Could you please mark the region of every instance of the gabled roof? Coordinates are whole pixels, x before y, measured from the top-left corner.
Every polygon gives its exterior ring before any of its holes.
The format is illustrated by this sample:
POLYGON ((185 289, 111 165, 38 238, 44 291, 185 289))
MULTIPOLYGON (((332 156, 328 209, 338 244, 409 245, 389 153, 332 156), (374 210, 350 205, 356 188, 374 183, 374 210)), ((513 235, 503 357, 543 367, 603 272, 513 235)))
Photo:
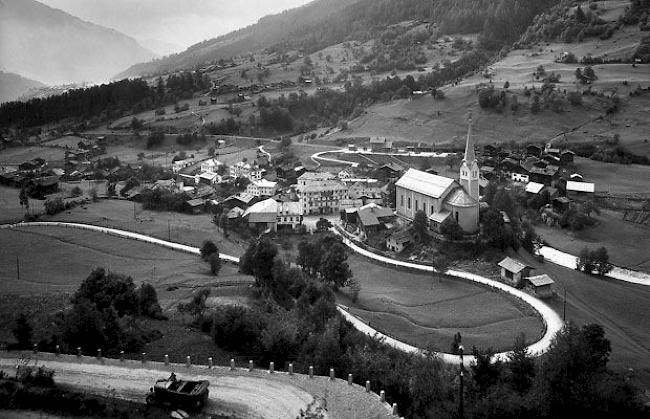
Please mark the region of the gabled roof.
POLYGON ((547 285, 551 285, 555 282, 546 274, 542 274, 542 275, 533 276, 531 277, 527 277, 526 280, 530 282, 533 286, 537 287, 547 285))
POLYGON ((415 169, 409 169, 396 183, 397 186, 435 198, 440 198, 448 189, 454 183, 453 179, 420 171, 415 169))
POLYGON ((205 204, 205 200, 201 199, 194 199, 186 201, 186 204, 192 207, 195 207, 200 206, 205 204))
POLYGON ((594 193, 595 189, 595 184, 586 182, 567 181, 566 186, 566 191, 583 192, 590 193, 594 193))
POLYGON ((521 262, 516 260, 509 257, 507 257, 497 264, 499 266, 511 272, 516 273, 521 271, 529 266, 521 262))
POLYGON ((304 172, 299 178, 298 176, 298 180, 324 180, 333 179, 337 177, 333 174, 329 172, 304 172))

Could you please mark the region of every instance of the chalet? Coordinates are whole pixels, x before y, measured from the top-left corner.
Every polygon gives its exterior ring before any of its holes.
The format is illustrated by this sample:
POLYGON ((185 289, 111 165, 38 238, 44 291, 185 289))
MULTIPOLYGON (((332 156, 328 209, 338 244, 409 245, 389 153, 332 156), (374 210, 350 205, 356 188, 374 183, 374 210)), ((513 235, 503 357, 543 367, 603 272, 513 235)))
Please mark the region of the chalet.
POLYGON ((246 210, 242 216, 248 223, 249 227, 258 231, 263 231, 268 230, 273 231, 277 231, 277 208, 278 206, 276 201, 272 199, 268 199, 256 203, 246 210))
POLYGON ((493 157, 497 155, 498 149, 496 146, 489 144, 483 146, 483 155, 493 157))
POLYGON ((371 137, 370 140, 370 146, 371 150, 377 152, 381 152, 390 151, 392 148, 392 141, 387 140, 385 137, 371 137))
POLYGON ((21 171, 34 173, 44 167, 46 163, 44 159, 40 158, 35 158, 33 159, 19 164, 18 169, 21 171))
POLYGON ((539 157, 542 153, 542 148, 538 146, 533 144, 530 144, 526 146, 526 154, 529 156, 539 157))
POLYGON ((533 167, 530 171, 530 181, 544 184, 550 186, 553 181, 557 178, 558 174, 558 170, 557 166, 550 166, 550 165, 545 168, 533 167))
POLYGON ((375 204, 370 204, 357 209, 358 227, 367 234, 372 231, 377 231, 384 228, 384 223, 394 220, 395 215, 392 209, 381 207, 375 204))
POLYGON ((557 198, 553 198, 552 203, 553 210, 559 213, 562 213, 569 209, 570 203, 571 205, 571 201, 569 198, 565 197, 555 197, 557 198))
POLYGON ((566 193, 568 198, 582 198, 594 195, 595 189, 595 184, 593 183, 572 181, 567 181, 566 186, 566 193))
POLYGON ((47 176, 45 177, 34 178, 27 181, 27 185, 31 187, 34 195, 42 196, 54 193, 59 190, 59 176, 47 176))
POLYGON ((518 160, 512 157, 506 157, 499 163, 499 167, 504 173, 509 174, 513 171, 515 170, 519 170, 520 166, 520 164, 518 160))
POLYGON ((394 163, 388 163, 379 167, 376 171, 381 178, 386 179, 394 179, 400 176, 403 171, 402 167, 394 163))
POLYGON ((199 214, 204 211, 205 205, 205 200, 201 199, 193 199, 186 201, 184 204, 185 211, 191 214, 199 214))
POLYGON ((390 250, 394 252, 399 253, 403 251, 413 240, 412 236, 408 230, 404 230, 397 232, 395 232, 388 237, 386 241, 386 247, 390 250))
POLYGON ((534 295, 540 298, 549 298, 553 296, 552 286, 554 282, 546 273, 541 275, 525 277, 526 288, 530 290, 534 295))
POLYGON ((562 165, 569 164, 574 162, 574 158, 576 153, 570 150, 565 150, 560 153, 560 162, 562 165))
POLYGON ((511 285, 520 288, 523 284, 523 278, 529 276, 531 267, 517 260, 507 257, 497 264, 501 269, 501 278, 511 285))
POLYGON ((223 208, 228 210, 237 207, 244 208, 244 209, 248 208, 256 202, 257 202, 257 198, 251 194, 245 193, 238 193, 240 194, 230 196, 218 204, 223 208))
POLYGON ((220 179, 219 175, 213 172, 204 172, 196 176, 196 184, 214 185, 218 183, 219 183, 220 179))
POLYGON ((174 173, 178 173, 182 170, 190 166, 195 163, 191 160, 187 159, 183 160, 177 160, 172 162, 172 172, 174 173))

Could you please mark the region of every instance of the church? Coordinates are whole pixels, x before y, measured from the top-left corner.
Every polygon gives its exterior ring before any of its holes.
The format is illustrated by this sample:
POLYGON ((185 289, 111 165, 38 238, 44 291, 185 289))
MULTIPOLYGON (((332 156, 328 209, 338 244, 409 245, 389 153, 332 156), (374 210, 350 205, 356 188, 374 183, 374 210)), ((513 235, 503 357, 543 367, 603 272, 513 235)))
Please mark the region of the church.
POLYGON ((424 211, 428 218, 432 229, 439 231, 439 227, 448 217, 452 217, 467 234, 477 233, 479 229, 479 168, 472 141, 471 116, 470 116, 464 157, 461 164, 459 180, 431 174, 411 168, 396 182, 396 210, 398 215, 412 220, 417 211, 424 211))

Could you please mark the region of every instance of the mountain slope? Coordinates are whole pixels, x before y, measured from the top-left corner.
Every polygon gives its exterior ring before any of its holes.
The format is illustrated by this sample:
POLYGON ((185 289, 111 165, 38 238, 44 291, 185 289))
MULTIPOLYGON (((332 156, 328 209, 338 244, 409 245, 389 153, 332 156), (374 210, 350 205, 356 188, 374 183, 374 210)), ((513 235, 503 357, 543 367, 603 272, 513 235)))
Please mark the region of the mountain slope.
POLYGON ((117 31, 84 21, 60 10, 54 9, 32 0, 0 0, 0 60, 4 70, 15 73, 50 84, 59 84, 84 81, 95 82, 108 81, 111 76, 135 63, 152 59, 155 55, 141 46, 133 39, 117 31))
POLYGON ((359 0, 316 0, 303 6, 277 14, 263 17, 255 24, 228 34, 193 45, 183 52, 151 62, 137 64, 115 77, 118 78, 153 74, 191 68, 196 65, 221 58, 225 59, 252 51, 269 47, 279 42, 290 33, 302 27, 312 25, 317 23, 359 0))
POLYGON ((0 103, 11 101, 17 99, 30 89, 43 86, 43 84, 37 81, 25 78, 17 74, 4 72, 0 71, 0 103))

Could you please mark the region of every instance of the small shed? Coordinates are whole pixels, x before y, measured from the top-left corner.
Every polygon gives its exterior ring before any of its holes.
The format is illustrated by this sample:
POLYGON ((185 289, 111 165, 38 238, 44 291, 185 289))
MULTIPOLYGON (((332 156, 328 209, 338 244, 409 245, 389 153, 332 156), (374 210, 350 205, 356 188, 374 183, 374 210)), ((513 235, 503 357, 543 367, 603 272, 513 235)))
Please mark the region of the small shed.
POLYGON ((537 275, 538 276, 527 277, 526 280, 527 287, 534 293, 534 295, 540 298, 547 298, 551 297, 553 293, 552 288, 554 281, 547 274, 537 275))
POLYGON ((185 205, 186 211, 192 214, 200 214, 204 209, 205 204, 205 200, 201 199, 193 199, 185 202, 185 205))
POLYGON ((386 241, 386 247, 390 250, 398 253, 403 251, 406 246, 413 240, 411 235, 408 230, 404 230, 397 232, 395 232, 388 237, 386 241))
POLYGON ((509 257, 507 257, 497 264, 501 269, 501 276, 507 283, 518 288, 522 286, 523 278, 527 277, 530 273, 531 267, 522 262, 516 260, 509 257))

